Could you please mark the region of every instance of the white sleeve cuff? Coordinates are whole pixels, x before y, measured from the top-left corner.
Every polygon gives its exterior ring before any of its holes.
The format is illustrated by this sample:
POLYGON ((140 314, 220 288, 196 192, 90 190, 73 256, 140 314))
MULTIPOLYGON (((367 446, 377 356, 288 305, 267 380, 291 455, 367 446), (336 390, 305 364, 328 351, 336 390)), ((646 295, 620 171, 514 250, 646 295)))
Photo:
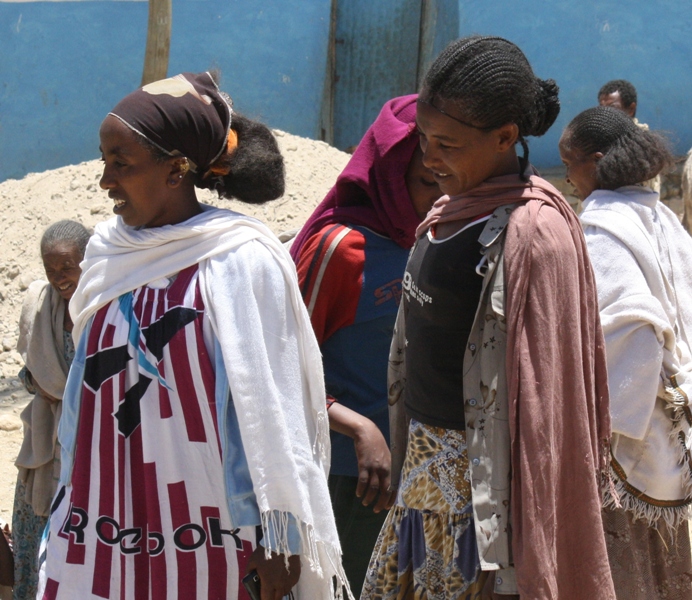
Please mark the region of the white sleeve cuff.
POLYGON ((517 595, 519 594, 516 581, 515 567, 509 567, 504 569, 500 569, 493 572, 490 574, 495 577, 494 588, 494 593, 500 595, 517 595))

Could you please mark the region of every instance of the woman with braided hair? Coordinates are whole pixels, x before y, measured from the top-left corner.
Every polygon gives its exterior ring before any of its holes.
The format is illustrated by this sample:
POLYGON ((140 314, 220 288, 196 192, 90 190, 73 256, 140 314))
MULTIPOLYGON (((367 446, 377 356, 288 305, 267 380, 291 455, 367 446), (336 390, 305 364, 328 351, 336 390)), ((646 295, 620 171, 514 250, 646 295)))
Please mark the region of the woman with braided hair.
POLYGON ((451 43, 433 63, 420 91, 416 117, 425 163, 446 195, 437 201, 419 229, 404 275, 403 294, 390 355, 389 389, 391 418, 392 479, 400 477, 397 501, 387 517, 374 551, 361 598, 463 599, 504 598, 583 600, 614 598, 601 520, 600 486, 607 471, 607 445, 610 435, 605 358, 595 287, 579 220, 559 192, 535 173, 528 160, 527 137, 544 135, 560 111, 556 82, 537 79, 521 49, 503 38, 474 36, 451 43), (523 147, 523 156, 517 156, 516 143, 523 147))
POLYGON ((692 567, 688 526, 689 506, 692 501, 692 474, 689 450, 692 445, 692 416, 689 405, 692 389, 692 241, 673 212, 660 202, 658 193, 643 184, 674 163, 666 141, 660 134, 639 128, 625 114, 613 108, 599 107, 584 111, 569 123, 560 140, 560 152, 567 169, 567 177, 585 204, 581 218, 598 288, 599 310, 606 343, 612 424, 611 476, 614 482, 605 495, 604 524, 608 551, 617 598, 630 600, 671 599, 692 599, 692 567))

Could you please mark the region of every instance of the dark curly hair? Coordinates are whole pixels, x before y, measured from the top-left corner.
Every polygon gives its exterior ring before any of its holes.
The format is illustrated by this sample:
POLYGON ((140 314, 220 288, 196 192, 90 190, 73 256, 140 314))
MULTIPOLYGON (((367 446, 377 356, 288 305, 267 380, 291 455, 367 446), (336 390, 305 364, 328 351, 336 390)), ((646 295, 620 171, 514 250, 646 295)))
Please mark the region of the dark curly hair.
POLYGON ((215 189, 220 197, 237 199, 245 203, 260 204, 277 198, 283 195, 285 187, 284 161, 273 133, 264 125, 234 112, 232 119, 232 127, 238 135, 238 146, 231 152, 222 154, 213 166, 223 168, 228 171, 228 175, 206 178, 201 173, 197 175, 195 185, 204 189, 215 189))
MULTIPOLYGON (((234 198, 249 204, 261 204, 278 198, 283 195, 285 188, 285 178, 284 161, 275 138, 270 129, 262 123, 250 119, 234 111, 232 117, 232 128, 238 135, 238 145, 231 153, 223 152, 213 166, 229 173, 222 176, 207 176, 203 173, 195 173, 195 187, 215 190, 223 198, 234 198)), ((137 142, 148 150, 156 162, 164 162, 171 159, 172 155, 165 152, 141 135, 136 135, 137 142)))
POLYGON ((604 155, 596 164, 596 175, 599 188, 613 190, 623 186, 632 185, 647 181, 673 166, 674 159, 667 140, 659 133, 640 128, 623 112, 612 107, 600 106, 585 110, 574 118, 566 128, 560 142, 566 147, 587 155, 599 152, 604 155))
POLYGON ((518 141, 524 149, 522 172, 528 161, 528 147, 524 137, 543 135, 554 122, 561 110, 558 96, 559 88, 553 79, 541 80, 535 76, 529 63, 522 51, 510 41, 497 37, 470 36, 450 43, 436 59, 426 75, 420 94, 421 101, 433 104, 438 100, 450 101, 459 109, 471 126, 490 130, 513 122, 519 129, 518 141))
POLYGON ((633 84, 626 80, 620 79, 612 80, 602 86, 598 93, 597 99, 599 99, 603 96, 608 96, 616 92, 619 92, 623 107, 626 108, 637 102, 637 91, 633 84))

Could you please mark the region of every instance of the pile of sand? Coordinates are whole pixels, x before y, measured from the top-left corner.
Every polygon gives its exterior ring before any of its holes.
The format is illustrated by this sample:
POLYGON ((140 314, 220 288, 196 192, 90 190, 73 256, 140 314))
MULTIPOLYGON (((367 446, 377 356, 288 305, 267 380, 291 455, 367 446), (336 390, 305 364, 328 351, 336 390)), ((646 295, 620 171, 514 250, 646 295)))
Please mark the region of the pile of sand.
MULTIPOLYGON (((9 180, 0 184, 0 321, 0 460, 0 520, 10 521, 16 475, 14 464, 22 438, 22 432, 19 414, 29 399, 16 376, 23 363, 20 356, 15 352, 18 330, 17 325, 25 290, 33 280, 45 278, 39 252, 39 240, 46 227, 57 220, 68 218, 77 220, 89 227, 112 216, 112 202, 98 184, 101 172, 101 162, 96 160, 31 175, 21 180, 9 180)), ((198 194, 201 201, 251 215, 265 222, 276 234, 300 227, 331 186, 349 159, 348 155, 322 142, 307 139, 276 131, 279 144, 285 158, 287 179, 286 192, 282 198, 261 206, 249 206, 236 201, 219 200, 212 192, 203 191, 198 194)))

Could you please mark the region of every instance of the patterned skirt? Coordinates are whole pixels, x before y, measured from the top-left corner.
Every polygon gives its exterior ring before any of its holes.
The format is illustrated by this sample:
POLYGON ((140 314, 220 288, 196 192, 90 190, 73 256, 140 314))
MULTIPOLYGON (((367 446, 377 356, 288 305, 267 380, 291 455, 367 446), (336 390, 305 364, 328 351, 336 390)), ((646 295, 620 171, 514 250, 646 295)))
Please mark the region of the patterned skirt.
POLYGON ((14 545, 14 577, 15 585, 13 591, 15 600, 32 599, 36 597, 38 578, 38 562, 39 550, 42 534, 48 519, 35 514, 31 505, 25 501, 26 491, 24 484, 18 476, 15 493, 12 523, 12 529, 14 545))
POLYGON ((603 509, 603 520, 608 554, 617 600, 692 600, 692 565, 689 530, 687 521, 683 521, 677 528, 672 537, 662 519, 657 527, 652 527, 644 520, 635 520, 632 514, 621 509, 603 509))
POLYGON ((412 420, 410 425, 407 451, 396 504, 390 511, 378 538, 368 570, 360 600, 398 599, 427 600, 471 600, 479 597, 487 575, 480 570, 471 505, 471 493, 465 432, 429 426, 412 420))

